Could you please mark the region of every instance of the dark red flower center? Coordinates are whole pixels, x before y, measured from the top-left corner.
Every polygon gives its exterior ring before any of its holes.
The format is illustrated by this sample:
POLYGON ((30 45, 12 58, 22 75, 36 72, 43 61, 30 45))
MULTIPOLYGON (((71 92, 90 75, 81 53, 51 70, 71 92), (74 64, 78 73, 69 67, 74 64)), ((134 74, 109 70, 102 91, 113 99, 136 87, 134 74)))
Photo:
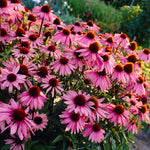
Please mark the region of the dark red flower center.
POLYGON ((129 48, 133 51, 136 50, 137 46, 137 42, 133 41, 134 42, 130 42, 129 48))
POLYGON ((115 106, 114 111, 116 113, 120 115, 123 114, 124 110, 124 106, 120 104, 119 104, 115 106))
POLYGON ((77 21, 73 24, 76 26, 82 26, 79 24, 81 23, 77 21))
POLYGON ((30 44, 28 41, 24 41, 26 42, 21 42, 21 47, 24 47, 29 48, 30 44))
POLYGON ((16 31, 16 36, 23 37, 24 33, 25 35, 25 31, 22 27, 18 27, 18 29, 16 31))
POLYGON ((150 54, 150 50, 146 48, 142 51, 146 54, 149 55, 150 54))
POLYGON ((11 73, 7 75, 7 79, 9 82, 13 82, 16 81, 17 77, 15 74, 11 73))
POLYGON ((56 87, 58 84, 59 83, 57 79, 55 78, 51 78, 49 81, 49 85, 53 87, 56 87))
POLYGON ((92 107, 94 107, 90 109, 93 111, 98 108, 98 101, 96 97, 90 97, 88 101, 94 102, 93 103, 92 107))
POLYGON ((55 52, 56 51, 56 47, 53 45, 52 45, 48 47, 48 50, 51 52, 55 52))
POLYGON ((77 122, 80 118, 80 117, 79 113, 72 112, 70 115, 71 120, 75 122, 77 122))
POLYGON ((141 68, 142 66, 142 62, 141 61, 137 61, 138 66, 141 68))
POLYGON ((145 104, 147 103, 148 99, 146 96, 142 96, 141 99, 142 103, 145 104))
POLYGON ((87 25, 92 27, 94 24, 92 20, 89 20, 87 23, 87 25))
POLYGON ((113 37, 108 37, 106 41, 109 43, 113 43, 113 37))
POLYGON ((30 96, 34 97, 38 97, 40 95, 40 91, 39 87, 35 86, 31 86, 33 87, 30 87, 28 92, 30 95, 30 96))
POLYGON ((96 123, 92 126, 93 131, 97 132, 101 130, 101 128, 100 124, 96 123))
POLYGON ((96 41, 92 42, 89 46, 89 50, 93 53, 97 53, 101 48, 101 47, 98 41, 96 41))
POLYGON ((28 75, 28 69, 26 65, 20 64, 20 68, 18 72, 18 74, 27 75, 28 75))
POLYGON ((59 17, 56 17, 54 21, 53 20, 53 24, 60 25, 61 23, 61 21, 59 17))
POLYGON ((112 53, 112 51, 111 47, 107 46, 106 45, 105 52, 109 52, 112 53))
POLYGON ((143 79, 140 75, 137 80, 137 83, 142 84, 144 83, 144 77, 143 79))
POLYGON ((83 33, 80 31, 76 33, 79 35, 81 35, 83 33))
POLYGON ((124 33, 123 32, 120 36, 121 38, 126 39, 127 37, 128 36, 124 33))
POLYGON ((19 109, 15 109, 13 112, 13 116, 12 116, 15 121, 23 121, 24 120, 26 115, 25 111, 21 108, 17 108, 19 109))
POLYGON ((83 56, 80 56, 81 53, 76 51, 74 53, 76 57, 77 58, 79 59, 83 59, 83 56))
POLYGON ((1 28, 0 31, 1 35, 0 33, 1 36, 6 36, 7 35, 7 31, 3 28, 1 28))
POLYGON ((70 60, 65 57, 61 57, 60 59, 60 63, 63 65, 66 65, 69 61, 70 60))
POLYGON ((20 3, 20 0, 11 0, 11 3, 20 3))
POLYGON ((52 34, 50 30, 48 32, 47 30, 44 34, 44 35, 47 39, 49 36, 51 39, 52 34))
POLYGON ((29 49, 26 47, 21 47, 20 49, 20 53, 23 54, 28 54, 29 53, 29 49))
POLYGON ((0 8, 3 8, 7 7, 7 0, 0 0, 0 8))
POLYGON ((93 31, 89 31, 87 34, 87 37, 90 39, 94 39, 95 37, 95 33, 93 31))
POLYGON ((127 57, 129 58, 127 58, 129 62, 135 63, 137 60, 136 54, 131 54, 131 55, 127 57))
POLYGON ((71 32, 70 29, 64 28, 62 32, 63 32, 63 34, 67 36, 70 35, 71 32))
POLYGON ((38 37, 36 34, 31 34, 29 37, 30 40, 32 41, 36 41, 38 37))
POLYGON ((99 35, 98 33, 98 37, 101 39, 103 36, 104 35, 100 33, 99 35))
POLYGON ((106 76, 106 72, 104 67, 103 71, 100 72, 100 71, 97 72, 99 76, 103 76, 102 77, 106 76))
POLYGON ((115 66, 115 70, 119 71, 117 72, 122 72, 124 68, 123 67, 121 64, 119 64, 115 66))
POLYGON ((84 79, 84 83, 87 85, 91 84, 91 80, 89 79, 84 79))
POLYGON ((38 125, 40 125, 41 124, 43 120, 40 116, 36 116, 34 119, 34 122, 38 125))
POLYGON ((147 110, 147 106, 146 105, 142 105, 139 107, 139 111, 143 113, 144 114, 147 110))
POLYGON ((49 13, 51 10, 50 6, 46 4, 44 4, 41 9, 41 11, 45 13, 49 13))
POLYGON ((104 62, 105 62, 109 61, 110 57, 110 55, 108 54, 104 54, 106 55, 100 56, 102 57, 104 62))
POLYGON ((85 96, 81 94, 77 95, 74 99, 74 103, 78 106, 84 106, 86 102, 85 96))
POLYGON ((72 29, 71 34, 75 35, 76 33, 77 32, 73 30, 72 29))
POLYGON ((38 68, 37 75, 43 78, 45 78, 48 74, 48 70, 46 66, 40 66, 42 67, 38 68))
POLYGON ((127 93, 126 96, 128 96, 130 99, 132 97, 132 93, 127 93))
POLYGON ((134 70, 134 64, 131 62, 130 62, 124 65, 124 71, 129 74, 133 72, 134 70))
POLYGON ((131 100, 130 103, 131 105, 135 106, 136 105, 136 101, 135 100, 131 100))
POLYGON ((29 14, 28 16, 28 20, 32 21, 33 22, 37 21, 36 20, 36 16, 32 15, 34 14, 29 14))

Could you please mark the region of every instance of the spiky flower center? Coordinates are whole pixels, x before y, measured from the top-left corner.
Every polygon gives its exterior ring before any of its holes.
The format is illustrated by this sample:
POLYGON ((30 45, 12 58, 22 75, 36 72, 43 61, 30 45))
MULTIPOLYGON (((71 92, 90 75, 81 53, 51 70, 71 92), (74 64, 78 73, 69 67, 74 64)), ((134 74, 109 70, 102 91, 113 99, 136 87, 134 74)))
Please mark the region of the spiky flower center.
POLYGON ((89 31, 87 34, 87 37, 90 39, 94 39, 95 37, 95 33, 93 31, 89 31))
POLYGON ((74 103, 78 106, 84 106, 86 102, 85 96, 81 94, 78 94, 74 99, 74 103))
POLYGON ((105 40, 109 43, 113 43, 113 37, 109 37, 105 40))
POLYGON ((21 47, 24 47, 29 48, 30 44, 28 41, 24 41, 26 42, 21 42, 21 47))
POLYGON ((49 85, 53 87, 54 87, 58 86, 58 82, 59 83, 57 79, 55 78, 51 78, 49 81, 49 85))
POLYGON ((102 57, 104 62, 105 62, 109 61, 110 57, 110 55, 108 54, 104 54, 106 55, 100 56, 102 57))
POLYGON ((22 27, 18 27, 16 31, 16 36, 23 37, 24 33, 25 35, 25 31, 22 27))
POLYGON ((136 105, 136 101, 135 100, 131 100, 130 103, 131 105, 135 106, 136 105))
POLYGON ((92 20, 89 20, 87 23, 87 25, 92 27, 94 24, 92 20))
POLYGON ((132 97, 132 93, 127 93, 126 96, 128 96, 130 99, 132 97))
POLYGON ((66 65, 69 61, 70 60, 65 57, 61 57, 60 59, 60 63, 63 65, 66 65))
POLYGON ((71 29, 71 34, 75 35, 76 33, 76 31, 72 30, 71 29))
POLYGON ((134 70, 134 64, 131 62, 130 62, 124 65, 124 71, 129 74, 133 72, 134 70))
POLYGON ((44 4, 41 9, 41 11, 45 13, 49 13, 51 10, 50 6, 46 4, 44 4))
POLYGON ((7 75, 7 79, 9 82, 13 82, 16 81, 17 77, 14 73, 11 73, 7 75))
POLYGON ((17 108, 19 109, 15 109, 13 112, 13 116, 12 116, 15 121, 23 121, 24 120, 26 115, 25 111, 21 108, 17 108))
POLYGON ((0 0, 0 8, 3 8, 7 7, 7 0, 0 0))
POLYGON ((92 42, 89 46, 89 50, 93 53, 97 53, 101 48, 101 47, 98 41, 96 41, 92 42))
POLYGON ((112 53, 112 51, 111 47, 107 46, 106 45, 105 52, 109 52, 112 53))
POLYGON ((1 35, 0 33, 1 36, 6 36, 7 35, 7 31, 3 28, 1 28, 0 31, 1 35))
POLYGON ((11 3, 20 3, 20 0, 11 0, 11 3))
POLYGON ((98 101, 96 97, 90 97, 88 101, 94 102, 93 103, 92 107, 94 107, 90 109, 93 111, 96 110, 98 107, 98 101))
POLYGON ((76 57, 77 58, 79 59, 83 59, 83 56, 80 56, 81 53, 76 51, 74 53, 76 57))
POLYGON ((25 47, 21 47, 20 49, 20 53, 23 54, 28 54, 29 53, 29 49, 25 47))
POLYGON ((142 51, 147 55, 149 55, 150 54, 150 50, 146 48, 142 51))
POLYGON ((87 85, 91 84, 91 80, 89 79, 84 79, 84 83, 87 85))
POLYGON ((128 56, 127 61, 128 59, 128 63, 129 62, 135 63, 137 60, 136 54, 130 54, 132 55, 128 56))
POLYGON ((134 42, 130 42, 129 48, 133 51, 137 49, 137 42, 133 41, 134 42))
POLYGON ((70 35, 71 32, 70 29, 66 28, 64 28, 62 32, 63 32, 63 34, 67 36, 70 35))
POLYGON ((36 41, 38 37, 36 34, 31 34, 29 37, 30 40, 32 41, 36 41))
POLYGON ((51 52, 55 52, 56 51, 56 47, 53 45, 52 45, 48 47, 48 50, 51 52))
POLYGON ((51 31, 48 31, 44 33, 44 35, 46 38, 50 37, 50 39, 52 35, 51 31))
POLYGON ((146 105, 142 105, 139 107, 139 111, 144 114, 147 110, 147 106, 146 105))
POLYGON ((59 17, 56 17, 54 21, 53 20, 53 24, 60 25, 61 21, 59 17))
POLYGON ((93 131, 97 132, 101 130, 101 128, 100 124, 96 123, 92 126, 93 131))
POLYGON ((121 64, 119 64, 115 66, 115 70, 119 72, 122 72, 124 68, 123 67, 121 64))
POLYGON ((28 69, 26 65, 20 64, 20 68, 18 72, 18 74, 27 75, 28 75, 28 69))
POLYGON ((104 67, 103 71, 100 72, 100 71, 97 72, 99 76, 103 77, 106 76, 106 72, 104 67))
POLYGON ((145 104, 146 104, 148 100, 146 96, 142 96, 141 99, 142 103, 145 104))
POLYGON ((34 97, 38 97, 40 95, 40 91, 39 87, 35 86, 31 86, 33 87, 30 87, 28 92, 30 96, 34 97))
POLYGON ((142 84, 144 83, 144 77, 143 79, 140 75, 137 80, 137 83, 142 84))
POLYGON ((32 15, 34 14, 29 14, 28 16, 28 20, 32 21, 33 22, 37 21, 36 20, 36 16, 32 15))
POLYGON ((70 115, 71 120, 75 122, 77 122, 80 118, 80 117, 79 113, 72 112, 70 115))
POLYGON ((37 75, 41 77, 41 78, 45 78, 48 74, 48 70, 46 66, 40 66, 42 67, 38 68, 37 75))
POLYGON ((123 39, 126 39, 127 37, 128 36, 124 33, 123 33, 119 36, 123 39))
POLYGON ((40 116, 36 116, 34 119, 34 122, 38 125, 40 125, 41 124, 43 120, 40 116))
POLYGON ((120 104, 119 104, 115 106, 114 111, 116 113, 120 115, 123 114, 124 110, 124 106, 120 104))
POLYGON ((82 26, 79 24, 81 23, 77 21, 73 24, 76 26, 82 26))

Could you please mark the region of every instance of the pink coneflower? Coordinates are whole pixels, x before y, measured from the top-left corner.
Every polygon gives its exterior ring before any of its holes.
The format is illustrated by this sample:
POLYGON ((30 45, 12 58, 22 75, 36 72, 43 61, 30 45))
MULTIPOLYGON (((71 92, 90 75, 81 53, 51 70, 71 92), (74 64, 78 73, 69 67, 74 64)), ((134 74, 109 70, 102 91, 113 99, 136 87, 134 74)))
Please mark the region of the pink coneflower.
POLYGON ((60 75, 64 75, 71 74, 71 70, 72 72, 75 68, 75 67, 71 61, 69 61, 71 60, 66 57, 62 57, 58 59, 50 64, 52 67, 51 68, 55 71, 53 72, 58 72, 58 70, 60 75))
POLYGON ((43 84, 41 85, 43 88, 47 88, 46 93, 50 92, 51 90, 52 94, 52 97, 54 97, 54 93, 57 92, 59 94, 61 94, 61 92, 59 92, 64 90, 60 87, 62 86, 59 82, 57 78, 56 80, 56 76, 52 75, 48 75, 44 80, 43 78, 43 84))
POLYGON ((37 130, 41 130, 42 132, 44 128, 46 128, 48 120, 47 116, 45 115, 47 114, 41 113, 43 114, 39 114, 38 112, 35 113, 30 115, 29 117, 32 121, 33 119, 33 121, 35 125, 33 128, 33 130, 35 130, 36 131, 37 130))
POLYGON ((104 45, 108 46, 112 48, 116 48, 117 47, 119 43, 117 44, 118 43, 114 40, 113 36, 110 36, 105 39, 100 39, 101 44, 104 45))
POLYGON ((49 44, 40 48, 40 51, 46 53, 47 55, 48 53, 50 57, 55 57, 56 59, 60 58, 61 54, 61 49, 60 51, 59 47, 56 46, 51 44, 49 44))
POLYGON ((8 1, 8 4, 12 6, 12 10, 13 9, 16 11, 20 11, 25 12, 25 10, 24 5, 23 7, 20 3, 20 0, 12 0, 8 1))
POLYGON ((0 113, 1 117, 0 118, 0 122, 6 120, 4 121, 9 121, 9 122, 8 126, 4 128, 2 132, 3 132, 7 129, 10 128, 10 134, 12 135, 17 134, 21 141, 22 140, 25 138, 29 138, 30 136, 30 132, 31 130, 32 134, 34 134, 32 130, 32 127, 35 126, 33 122, 27 118, 27 116, 29 109, 27 108, 26 110, 22 109, 20 104, 18 103, 20 102, 15 102, 12 98, 10 101, 10 104, 7 104, 8 106, 4 108, 2 107, 0 107, 0 113))
POLYGON ((101 128, 100 124, 96 123, 90 123, 86 124, 84 128, 86 129, 84 130, 83 135, 84 137, 89 136, 89 140, 91 140, 91 141, 96 143, 100 143, 103 138, 104 140, 104 135, 102 135, 106 132, 101 128))
POLYGON ((34 49, 29 49, 26 47, 21 47, 18 49, 16 48, 12 50, 12 55, 13 55, 17 58, 23 57, 24 58, 30 58, 30 59, 36 56, 34 55, 36 54, 32 54, 34 53, 34 49))
POLYGON ((75 111, 73 112, 78 113, 81 115, 83 115, 87 116, 91 114, 90 106, 91 108, 93 104, 93 102, 87 100, 91 97, 88 95, 86 95, 85 91, 83 94, 80 90, 77 94, 76 91, 69 91, 71 90, 67 91, 67 94, 65 94, 61 97, 67 101, 63 102, 69 106, 67 108, 69 112, 75 111))
POLYGON ((6 70, 8 69, 3 69, 2 75, 0 79, 1 83, 2 81, 1 88, 2 89, 6 89, 4 88, 8 87, 8 90, 10 94, 13 90, 13 86, 17 88, 19 90, 21 89, 20 84, 21 82, 22 84, 25 80, 26 76, 24 75, 17 74, 20 68, 19 66, 17 67, 13 67, 12 71, 6 70))
POLYGON ((137 123, 132 119, 130 119, 127 124, 128 124, 127 129, 128 131, 132 131, 134 135, 136 133, 137 135, 137 129, 136 125, 137 123))
POLYGON ((65 28, 60 31, 59 32, 57 31, 54 35, 51 40, 54 42, 58 43, 57 44, 61 43, 65 45, 66 46, 68 46, 74 43, 74 40, 71 33, 70 29, 66 28, 65 28))
POLYGON ((130 114, 128 110, 125 109, 123 105, 119 104, 118 105, 108 104, 107 106, 108 110, 107 108, 108 113, 107 118, 108 118, 110 122, 114 122, 115 127, 117 124, 118 122, 122 128, 123 125, 124 126, 128 125, 127 124, 127 122, 129 119, 130 114))
POLYGON ((149 63, 150 61, 150 50, 147 48, 146 48, 142 51, 137 51, 141 53, 139 54, 138 55, 138 56, 140 59, 145 61, 146 64, 148 60, 149 63))
POLYGON ((71 134, 73 133, 75 134, 80 132, 78 131, 82 131, 85 121, 85 117, 81 115, 79 114, 81 113, 76 113, 73 111, 69 111, 66 109, 67 110, 63 111, 61 115, 59 115, 60 118, 64 118, 65 119, 60 122, 63 124, 68 124, 66 127, 65 131, 67 131, 71 130, 71 134))
POLYGON ((104 91, 108 89, 108 88, 111 84, 110 85, 110 81, 109 77, 108 77, 106 72, 105 69, 102 71, 93 71, 89 70, 85 71, 85 76, 89 78, 90 78, 93 83, 94 86, 99 87, 100 87, 101 91, 104 91))
POLYGON ((50 12, 52 12, 50 6, 46 4, 45 3, 42 7, 38 6, 34 7, 32 11, 39 19, 43 19, 43 20, 52 22, 54 18, 58 17, 50 12))
POLYGON ((76 21, 75 23, 68 26, 70 30, 73 30, 77 32, 82 32, 83 31, 83 27, 81 26, 80 22, 76 21))
POLYGON ((133 42, 130 42, 126 48, 123 49, 126 51, 128 51, 128 53, 135 53, 135 52, 137 48, 137 42, 135 41, 131 41, 133 42))
POLYGON ((40 91, 39 87, 35 86, 31 86, 28 91, 26 91, 20 94, 18 97, 19 98, 22 105, 27 107, 28 106, 32 109, 40 109, 44 106, 44 102, 46 102, 46 98, 47 99, 45 95, 44 96, 43 92, 40 91))
POLYGON ((24 138, 21 140, 20 141, 19 137, 12 135, 11 134, 12 138, 10 139, 6 139, 5 141, 6 143, 4 144, 8 145, 6 144, 11 145, 10 150, 24 150, 24 144, 27 139, 28 138, 24 138))
POLYGON ((26 34, 26 30, 25 32, 24 28, 20 27, 18 27, 15 32, 15 36, 14 38, 15 40, 17 36, 18 39, 23 39, 26 34))

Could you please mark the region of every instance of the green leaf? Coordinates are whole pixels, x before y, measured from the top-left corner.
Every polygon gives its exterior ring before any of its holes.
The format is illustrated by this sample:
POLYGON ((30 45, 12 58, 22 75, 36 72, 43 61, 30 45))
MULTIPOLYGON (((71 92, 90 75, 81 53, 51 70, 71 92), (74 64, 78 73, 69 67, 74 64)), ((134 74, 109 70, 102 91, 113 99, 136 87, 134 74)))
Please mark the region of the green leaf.
POLYGON ((53 141, 52 143, 55 143, 59 141, 63 140, 64 136, 62 135, 58 135, 53 141))
POLYGON ((122 145, 123 149, 121 150, 129 150, 129 148, 127 144, 124 144, 122 145))
POLYGON ((54 146, 45 146, 46 150, 52 150, 57 148, 54 146))
POLYGON ((116 142, 114 138, 113 140, 112 136, 110 139, 112 150, 116 150, 116 142))
POLYGON ((111 148, 110 144, 107 142, 103 144, 105 150, 110 150, 111 148))
POLYGON ((115 138, 120 142, 120 138, 118 132, 113 128, 112 127, 112 131, 115 138))
POLYGON ((1 150, 9 150, 11 146, 9 145, 5 145, 1 147, 1 150))

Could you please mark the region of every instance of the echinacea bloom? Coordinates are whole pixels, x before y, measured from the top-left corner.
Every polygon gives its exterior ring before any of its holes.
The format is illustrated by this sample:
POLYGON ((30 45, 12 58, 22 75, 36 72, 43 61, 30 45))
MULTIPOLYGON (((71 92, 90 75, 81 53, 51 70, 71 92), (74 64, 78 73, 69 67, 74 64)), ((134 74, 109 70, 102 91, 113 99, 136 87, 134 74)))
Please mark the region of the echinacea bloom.
POLYGON ((24 150, 24 144, 27 139, 28 138, 23 138, 21 141, 18 136, 10 135, 13 137, 11 139, 7 139, 5 140, 6 144, 5 142, 6 145, 11 145, 10 150, 24 150))
POLYGON ((83 135, 84 137, 89 136, 89 138, 87 138, 93 142, 98 143, 100 143, 103 138, 104 140, 104 135, 105 131, 102 129, 100 124, 98 123, 90 123, 86 124, 84 128, 86 129, 83 131, 83 135))
POLYGON ((20 4, 20 0, 10 0, 9 2, 8 0, 8 4, 12 6, 12 10, 13 9, 16 11, 20 11, 25 12, 25 10, 24 6, 20 4))
POLYGON ((23 39, 26 34, 26 32, 24 28, 20 27, 19 26, 16 30, 14 39, 18 38, 19 39, 23 39))
POLYGON ((74 30, 74 31, 78 32, 82 31, 81 32, 83 31, 83 27, 82 27, 80 22, 76 21, 75 23, 68 26, 70 29, 70 30, 74 30))
MULTIPOLYGON (((111 47, 112 48, 116 48, 118 46, 116 41, 114 40, 113 36, 110 36, 105 39, 103 38, 104 39, 100 39, 101 44, 107 46, 111 47)), ((119 44, 119 43, 118 42, 118 44, 119 44)))
POLYGON ((66 109, 67 110, 63 111, 61 115, 59 115, 60 118, 64 118, 65 119, 60 122, 63 124, 68 124, 66 127, 65 131, 67 131, 71 130, 71 134, 74 133, 74 134, 78 133, 80 133, 78 132, 83 130, 83 127, 85 122, 85 118, 82 114, 81 116, 80 113, 76 113, 73 111, 69 111, 66 109))
POLYGON ((123 125, 124 126, 128 125, 127 124, 127 122, 129 119, 130 114, 128 110, 126 110, 122 104, 115 105, 111 104, 108 104, 107 106, 108 110, 107 108, 108 113, 107 118, 108 118, 110 122, 114 122, 115 127, 117 124, 118 122, 122 128, 123 125))
POLYGON ((26 91, 22 93, 18 96, 18 99, 20 99, 21 104, 26 107, 28 107, 29 105, 30 109, 35 109, 33 108, 37 109, 41 109, 44 105, 44 102, 46 102, 46 98, 47 99, 45 95, 44 96, 43 92, 40 91, 39 87, 35 86, 31 86, 28 91, 26 91))
POLYGON ((136 124, 138 124, 134 121, 136 120, 130 119, 127 124, 128 124, 127 129, 128 131, 132 131, 134 135, 136 132, 137 134, 137 129, 136 124))
POLYGON ((145 50, 139 51, 137 51, 141 53, 139 54, 138 55, 138 56, 140 59, 145 61, 145 63, 150 62, 150 50, 147 48, 143 49, 145 50))
POLYGON ((57 78, 56 80, 56 76, 52 75, 48 75, 48 77, 47 75, 45 79, 43 79, 43 82, 41 86, 44 88, 47 88, 46 93, 49 93, 51 90, 52 94, 52 96, 53 98, 56 91, 57 93, 60 94, 62 93, 59 91, 63 91, 63 88, 60 86, 62 86, 59 82, 57 78))
POLYGON ((55 71, 53 72, 58 72, 58 70, 60 75, 64 75, 71 74, 71 70, 72 72, 75 68, 75 67, 71 61, 69 61, 71 60, 66 57, 62 57, 58 59, 50 64, 52 67, 51 68, 55 71))
POLYGON ((6 70, 8 69, 3 69, 1 79, 0 77, 1 85, 1 89, 6 89, 4 88, 8 87, 9 94, 10 93, 13 91, 13 86, 17 88, 19 90, 21 89, 20 84, 21 82, 22 84, 25 80, 26 76, 24 75, 17 74, 20 68, 20 66, 16 67, 13 67, 12 71, 6 70))
POLYGON ((17 134, 21 141, 22 140, 25 138, 29 138, 30 136, 30 131, 31 131, 33 135, 35 133, 32 131, 32 127, 36 125, 33 122, 27 118, 27 116, 29 109, 27 108, 24 110, 21 106, 19 102, 16 102, 12 99, 11 99, 9 104, 6 104, 9 106, 5 107, 0 107, 0 122, 5 120, 9 122, 8 124, 2 131, 3 133, 6 129, 10 128, 10 134, 13 135, 17 134))
POLYGON ((129 54, 130 53, 134 53, 137 48, 137 42, 135 41, 131 41, 133 42, 130 42, 126 48, 123 49, 126 50, 127 50, 129 54))
POLYGON ((64 103, 68 105, 67 108, 68 112, 70 112, 74 111, 76 113, 80 113, 78 114, 87 116, 91 114, 91 110, 89 109, 93 106, 93 102, 87 100, 91 97, 88 95, 86 95, 85 91, 83 94, 80 90, 78 93, 75 91, 69 91, 71 90, 67 91, 68 92, 61 97, 66 101, 64 103))
POLYGON ((33 121, 35 125, 32 129, 36 131, 37 130, 41 130, 42 132, 44 128, 46 128, 48 120, 47 116, 45 116, 47 115, 43 113, 39 114, 38 112, 34 112, 36 113, 30 115, 29 117, 32 121, 33 119, 33 121))

